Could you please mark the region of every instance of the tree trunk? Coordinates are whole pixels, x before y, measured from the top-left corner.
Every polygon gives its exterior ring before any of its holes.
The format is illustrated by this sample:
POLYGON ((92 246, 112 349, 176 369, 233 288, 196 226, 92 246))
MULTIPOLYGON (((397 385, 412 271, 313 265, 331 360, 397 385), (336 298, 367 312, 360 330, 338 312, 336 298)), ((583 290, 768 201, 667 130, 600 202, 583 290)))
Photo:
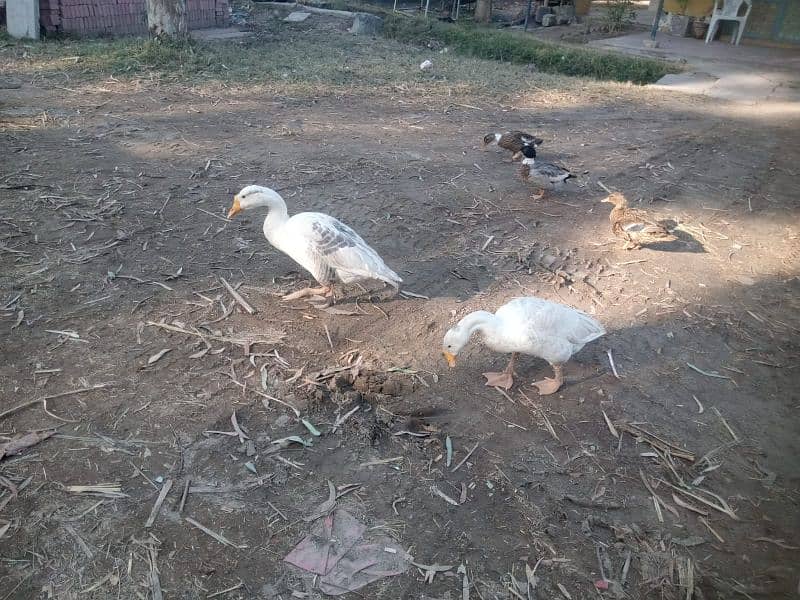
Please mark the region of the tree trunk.
POLYGON ((492 0, 477 0, 475 9, 474 18, 475 21, 481 23, 491 23, 492 0))
POLYGON ((147 0, 147 7, 148 25, 151 35, 155 37, 179 37, 187 34, 186 8, 186 0, 147 0))

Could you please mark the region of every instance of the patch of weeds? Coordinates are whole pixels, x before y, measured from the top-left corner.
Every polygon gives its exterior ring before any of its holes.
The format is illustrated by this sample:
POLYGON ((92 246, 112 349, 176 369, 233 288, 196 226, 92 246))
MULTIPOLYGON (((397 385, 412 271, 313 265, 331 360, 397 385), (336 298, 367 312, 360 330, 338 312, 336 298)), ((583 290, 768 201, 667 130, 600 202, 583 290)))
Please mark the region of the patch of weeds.
POLYGON ((678 68, 663 61, 579 48, 574 48, 535 40, 526 34, 481 28, 474 26, 446 24, 437 21, 391 15, 384 15, 385 22, 384 33, 389 37, 405 42, 426 45, 433 39, 438 40, 455 52, 485 59, 497 60, 520 64, 533 64, 539 71, 564 75, 589 77, 597 79, 645 84, 655 82, 667 73, 678 72, 678 68))
POLYGON ((609 0, 604 20, 608 32, 612 33, 626 29, 631 26, 635 19, 635 15, 634 4, 632 0, 609 0))

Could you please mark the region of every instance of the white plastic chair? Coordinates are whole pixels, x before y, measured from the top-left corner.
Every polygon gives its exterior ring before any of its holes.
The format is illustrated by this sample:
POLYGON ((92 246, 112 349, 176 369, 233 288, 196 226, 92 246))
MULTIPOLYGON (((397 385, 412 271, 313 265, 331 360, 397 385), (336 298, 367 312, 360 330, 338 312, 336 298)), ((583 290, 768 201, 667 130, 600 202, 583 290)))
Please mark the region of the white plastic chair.
POLYGON ((731 38, 731 43, 738 45, 740 41, 748 18, 752 8, 752 0, 719 0, 715 0, 714 8, 711 17, 710 23, 705 42, 707 44, 712 40, 719 26, 720 21, 734 21, 738 23, 736 32, 731 38), (743 16, 739 16, 740 7, 744 4, 748 6, 743 16), (719 7, 721 1, 723 5, 719 7))

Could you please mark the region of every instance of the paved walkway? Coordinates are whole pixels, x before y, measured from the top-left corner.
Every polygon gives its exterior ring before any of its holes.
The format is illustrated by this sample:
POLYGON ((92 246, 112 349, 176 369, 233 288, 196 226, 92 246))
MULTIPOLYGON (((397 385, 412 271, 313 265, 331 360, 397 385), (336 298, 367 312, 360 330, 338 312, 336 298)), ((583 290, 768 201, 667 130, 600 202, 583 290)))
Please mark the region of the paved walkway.
POLYGON ((707 45, 701 40, 673 37, 661 32, 657 34, 658 47, 653 48, 646 46, 650 40, 649 33, 639 32, 623 36, 590 42, 590 46, 643 56, 647 56, 685 63, 688 68, 683 73, 665 76, 653 86, 689 93, 700 94, 747 104, 753 104, 767 101, 800 102, 800 49, 773 48, 747 45, 734 46, 724 41, 714 41, 707 45))

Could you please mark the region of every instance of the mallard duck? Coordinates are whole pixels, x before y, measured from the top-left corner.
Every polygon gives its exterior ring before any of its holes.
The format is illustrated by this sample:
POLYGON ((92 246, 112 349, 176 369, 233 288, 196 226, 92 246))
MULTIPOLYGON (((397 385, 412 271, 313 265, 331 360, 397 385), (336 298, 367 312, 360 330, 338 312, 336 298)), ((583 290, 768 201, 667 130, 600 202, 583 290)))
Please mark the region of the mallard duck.
POLYGON ((490 133, 483 137, 483 149, 486 150, 488 146, 496 144, 499 147, 513 152, 512 161, 519 160, 522 156, 522 147, 531 145, 537 146, 542 144, 543 140, 532 135, 521 131, 512 131, 504 133, 490 133))
POLYGON ((337 279, 345 284, 369 280, 381 280, 398 290, 402 279, 386 265, 379 255, 351 228, 329 215, 315 212, 302 212, 289 217, 285 201, 277 192, 269 188, 253 185, 244 188, 235 196, 228 214, 229 220, 241 211, 265 206, 268 210, 263 226, 263 232, 270 244, 289 256, 308 271, 322 287, 316 288, 306 288, 285 296, 284 300, 292 300, 311 295, 321 295, 335 301, 334 283, 337 279))
POLYGON ((520 177, 524 180, 532 178, 541 185, 541 190, 534 195, 538 199, 544 197, 545 189, 560 190, 565 184, 568 179, 575 178, 566 168, 553 164, 536 160, 536 149, 532 146, 524 146, 521 151, 524 156, 520 170, 520 177))
POLYGON ((443 342, 443 353, 450 367, 455 367, 456 357, 476 331, 481 333, 485 344, 494 351, 511 353, 510 361, 505 371, 483 373, 487 385, 509 389, 513 384, 513 371, 516 359, 520 353, 539 357, 550 363, 554 370, 555 378, 546 378, 533 384, 544 395, 555 393, 564 384, 563 365, 587 343, 606 334, 603 326, 587 314, 568 306, 535 297, 518 297, 502 306, 493 314, 486 311, 472 312, 463 318, 445 334, 443 342))
POLYGON ((647 213, 643 210, 628 207, 626 199, 622 193, 614 192, 601 201, 609 203, 614 205, 609 217, 613 234, 626 241, 622 249, 639 249, 643 245, 656 242, 664 242, 673 241, 677 239, 664 225, 649 219, 647 213))

